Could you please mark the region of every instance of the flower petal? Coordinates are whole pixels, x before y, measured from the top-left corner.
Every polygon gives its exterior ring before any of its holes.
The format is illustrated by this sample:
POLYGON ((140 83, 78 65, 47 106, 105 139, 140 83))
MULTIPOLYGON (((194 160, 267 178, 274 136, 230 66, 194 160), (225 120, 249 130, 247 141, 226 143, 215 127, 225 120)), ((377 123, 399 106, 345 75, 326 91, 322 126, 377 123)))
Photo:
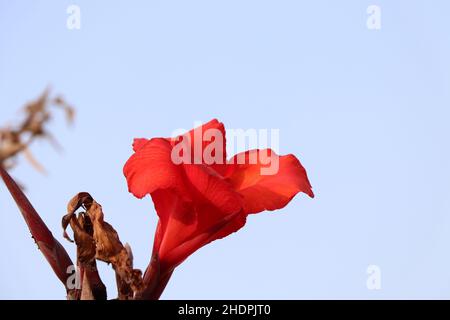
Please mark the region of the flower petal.
POLYGON ((134 194, 137 198, 142 198, 146 195, 151 193, 158 189, 170 188, 176 186, 179 178, 179 168, 171 161, 171 154, 172 148, 170 144, 167 140, 160 138, 156 138, 150 140, 144 144, 138 143, 138 151, 130 157, 124 167, 124 174, 128 183, 129 191, 134 194))
POLYGON ((136 152, 140 150, 149 140, 144 138, 135 138, 133 142, 133 150, 136 152))
POLYGON ((152 198, 160 219, 160 223, 155 241, 155 249, 159 254, 162 266, 169 265, 175 267, 197 250, 208 243, 233 232, 244 225, 239 222, 237 227, 235 221, 231 224, 228 217, 242 211, 242 197, 232 189, 231 185, 216 173, 205 166, 199 165, 182 165, 184 176, 184 182, 190 192, 189 198, 181 197, 178 188, 159 190, 152 193, 152 198), (227 226, 226 231, 216 230, 220 225, 227 226), (215 239, 214 234, 219 234, 215 239), (170 254, 170 263, 168 260, 170 254))
POLYGON ((293 198, 298 192, 303 192, 311 197, 315 197, 313 191, 305 170, 299 161, 294 155, 278 156, 274 151, 268 149, 264 150, 252 150, 237 155, 230 160, 226 176, 237 192, 238 192, 244 197, 244 209, 247 214, 258 213, 265 210, 273 211, 285 207, 293 198))
POLYGON ((175 138, 168 139, 174 147, 180 143, 188 143, 188 147, 190 150, 190 164, 208 164, 216 171, 222 174, 225 169, 227 160, 226 147, 226 133, 224 125, 215 118, 207 123, 191 130, 186 133, 175 138))
POLYGON ((154 251, 158 253, 161 260, 165 259, 165 253, 180 245, 184 240, 192 235, 196 230, 197 223, 194 209, 191 202, 183 200, 174 189, 165 189, 163 190, 158 190, 152 193, 152 199, 155 205, 155 209, 157 212, 160 219, 155 238, 154 251))
POLYGON ((189 183, 193 198, 197 205, 205 203, 209 203, 220 210, 226 215, 230 213, 234 213, 240 211, 242 207, 242 197, 234 190, 232 185, 208 166, 202 165, 183 165, 184 173, 189 183))
POLYGON ((174 268, 181 264, 186 259, 200 248, 216 240, 222 239, 239 230, 245 225, 247 215, 242 211, 226 216, 207 228, 203 229, 199 232, 196 232, 194 236, 186 240, 180 245, 167 253, 164 263, 174 268))

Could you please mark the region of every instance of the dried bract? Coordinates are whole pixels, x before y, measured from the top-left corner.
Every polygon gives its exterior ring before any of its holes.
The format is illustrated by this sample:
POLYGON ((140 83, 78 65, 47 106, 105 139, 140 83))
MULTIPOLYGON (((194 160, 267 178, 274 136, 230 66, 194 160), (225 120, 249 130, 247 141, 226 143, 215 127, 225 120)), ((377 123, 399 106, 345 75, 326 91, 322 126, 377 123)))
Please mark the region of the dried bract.
POLYGON ((70 226, 74 234, 74 239, 77 246, 78 254, 78 263, 85 268, 98 260, 106 263, 111 264, 116 273, 117 282, 119 287, 119 299, 133 299, 134 295, 143 290, 142 275, 142 271, 133 268, 131 249, 123 246, 115 229, 108 223, 104 221, 104 216, 101 205, 94 200, 89 193, 82 192, 76 195, 68 204, 68 213, 63 218, 64 237, 70 240, 65 230, 70 226), (77 215, 76 212, 80 208, 85 210, 77 215))

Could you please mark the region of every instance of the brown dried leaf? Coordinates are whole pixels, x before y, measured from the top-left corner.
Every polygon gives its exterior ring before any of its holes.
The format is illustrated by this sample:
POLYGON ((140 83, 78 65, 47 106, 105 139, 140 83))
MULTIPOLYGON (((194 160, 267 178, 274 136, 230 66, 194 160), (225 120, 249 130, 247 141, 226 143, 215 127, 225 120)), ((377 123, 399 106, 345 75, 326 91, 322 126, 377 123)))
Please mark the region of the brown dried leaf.
MULTIPOLYGON (((76 195, 68 204, 68 214, 63 217, 63 226, 64 230, 70 225, 74 233, 75 242, 77 245, 80 263, 84 266, 90 263, 96 259, 111 264, 116 273, 117 281, 119 288, 119 298, 124 299, 129 299, 133 298, 134 294, 142 290, 142 271, 133 268, 132 255, 128 249, 122 244, 116 231, 111 225, 104 221, 104 216, 101 205, 96 202, 88 193, 83 192, 76 195), (86 209, 77 218, 75 213, 80 208, 86 209)), ((68 238, 67 233, 64 232, 64 236, 68 238)))
MULTIPOLYGON (((118 290, 119 300, 133 300, 134 298, 134 294, 133 290, 130 285, 123 280, 117 273, 116 276, 116 281, 118 290)), ((131 248, 129 244, 125 244, 125 248, 128 254, 131 264, 131 268, 133 268, 133 256, 131 248)))

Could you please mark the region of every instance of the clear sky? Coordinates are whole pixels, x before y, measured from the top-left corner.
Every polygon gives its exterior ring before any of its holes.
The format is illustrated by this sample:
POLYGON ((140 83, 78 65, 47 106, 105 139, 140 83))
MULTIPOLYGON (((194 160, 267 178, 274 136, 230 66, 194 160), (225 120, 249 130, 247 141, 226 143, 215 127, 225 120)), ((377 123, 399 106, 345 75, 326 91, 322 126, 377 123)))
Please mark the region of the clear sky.
MULTIPOLYGON (((281 153, 295 153, 308 171, 317 198, 313 200, 301 195, 282 211, 251 216, 244 230, 201 249, 176 270, 163 299, 282 299, 315 299, 450 298, 450 77, 450 1, 355 1, 220 0, 148 1, 14 1, 0 0, 0 124, 18 119, 17 109, 51 85, 54 93, 62 93, 78 110, 75 127, 67 129, 61 116, 50 127, 65 148, 60 155, 44 142, 34 145, 33 152, 49 171, 48 177, 37 173, 24 160, 12 174, 27 186, 27 194, 52 231, 74 257, 75 246, 63 241, 60 222, 68 200, 79 191, 89 191, 103 206, 107 220, 115 226, 124 242, 129 242, 134 250, 136 267, 144 269, 149 259, 157 217, 150 199, 136 200, 128 191, 121 169, 130 155, 133 137, 169 136, 176 128, 191 128, 195 122, 219 118, 229 128, 280 129, 281 153), (72 3, 81 8, 81 30, 66 29, 67 8, 72 3), (367 7, 374 4, 381 8, 381 30, 367 29, 367 7), (381 268, 381 290, 369 290, 366 284, 370 264, 381 268)), ((0 299, 63 299, 65 292, 33 242, 24 223, 4 185, 0 183, 0 299)), ((108 265, 100 268, 111 298, 115 297, 114 276, 108 265)))

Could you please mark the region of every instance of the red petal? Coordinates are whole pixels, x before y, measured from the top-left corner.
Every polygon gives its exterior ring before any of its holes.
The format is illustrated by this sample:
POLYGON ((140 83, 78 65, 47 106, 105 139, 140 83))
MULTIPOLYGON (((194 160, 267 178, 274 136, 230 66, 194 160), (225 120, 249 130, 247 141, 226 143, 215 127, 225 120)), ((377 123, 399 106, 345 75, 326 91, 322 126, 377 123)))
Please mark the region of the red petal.
POLYGON ((169 190, 162 190, 154 193, 153 198, 157 211, 162 218, 158 227, 157 234, 155 238, 155 250, 158 254, 160 261, 162 273, 170 272, 196 251, 211 242, 227 236, 232 233, 237 231, 245 225, 246 215, 242 210, 238 212, 226 214, 212 205, 205 204, 193 206, 181 200, 176 193, 169 190))
POLYGON ((145 195, 150 194, 156 190, 175 187, 179 178, 179 168, 171 161, 171 154, 172 148, 170 144, 166 139, 156 138, 150 140, 144 144, 139 143, 139 150, 133 155, 132 155, 125 165, 124 170, 124 174, 128 183, 129 191, 139 198, 143 198, 145 195))
POLYGON ((191 164, 199 164, 201 163, 210 165, 213 169, 223 175, 225 169, 227 157, 226 152, 226 132, 223 124, 216 119, 213 119, 207 123, 191 130, 185 134, 174 138, 168 139, 174 147, 175 146, 183 141, 183 138, 188 138, 191 155, 191 164), (216 142, 217 138, 221 139, 216 142))
POLYGON ((244 197, 244 206, 245 212, 249 214, 256 213, 266 210, 271 211, 285 207, 297 193, 303 192, 314 198, 313 191, 305 170, 297 158, 293 155, 279 156, 273 151, 269 149, 267 150, 253 150, 237 155, 230 160, 226 176, 234 187, 244 197), (272 164, 279 163, 278 169, 270 174, 264 175, 262 170, 267 169, 270 165, 264 165, 268 159, 272 159, 272 164), (239 159, 245 159, 244 164, 238 164, 239 159), (251 159, 257 160, 251 165, 251 159))
POLYGON ((162 264, 174 268, 194 252, 208 243, 236 231, 243 226, 242 218, 236 223, 237 219, 232 219, 228 217, 242 211, 242 197, 232 189, 231 185, 213 171, 202 165, 183 165, 186 186, 190 191, 189 199, 180 197, 180 192, 175 189, 158 190, 151 195, 160 219, 160 224, 155 242, 159 242, 155 249, 158 253, 162 264), (221 225, 224 230, 217 230, 221 225))
POLYGON ((149 140, 144 138, 135 138, 133 144, 133 150, 136 152, 140 150, 149 140))
POLYGON ((165 252, 167 252, 181 244, 184 240, 193 234, 196 230, 196 216, 191 202, 183 200, 174 189, 166 189, 155 191, 152 195, 152 199, 155 205, 156 210, 160 219, 155 237, 154 251, 158 253, 160 260, 164 260, 165 256, 165 252))
POLYGON ((213 205, 226 215, 231 213, 235 213, 241 210, 242 206, 242 197, 237 193, 236 193, 231 184, 209 167, 202 165, 184 165, 183 168, 186 177, 192 187, 193 196, 196 203, 208 203, 213 205))
POLYGON ((242 228, 246 222, 246 214, 242 211, 241 211, 223 217, 215 223, 204 229, 199 230, 191 237, 185 240, 182 244, 168 252, 167 252, 164 263, 175 268, 196 251, 202 247, 214 241, 226 237, 242 228))

